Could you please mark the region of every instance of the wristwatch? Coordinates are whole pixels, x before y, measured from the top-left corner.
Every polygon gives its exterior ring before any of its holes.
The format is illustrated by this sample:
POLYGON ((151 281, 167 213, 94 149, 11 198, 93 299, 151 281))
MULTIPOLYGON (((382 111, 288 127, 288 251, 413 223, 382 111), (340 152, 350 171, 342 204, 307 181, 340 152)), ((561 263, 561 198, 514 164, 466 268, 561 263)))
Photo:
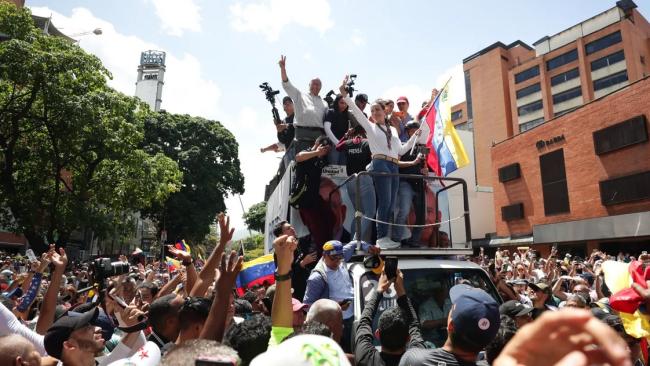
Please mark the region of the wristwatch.
POLYGON ((278 273, 276 270, 274 273, 274 277, 277 283, 278 282, 283 281, 291 279, 292 274, 292 270, 289 271, 289 272, 283 275, 278 274, 278 273))

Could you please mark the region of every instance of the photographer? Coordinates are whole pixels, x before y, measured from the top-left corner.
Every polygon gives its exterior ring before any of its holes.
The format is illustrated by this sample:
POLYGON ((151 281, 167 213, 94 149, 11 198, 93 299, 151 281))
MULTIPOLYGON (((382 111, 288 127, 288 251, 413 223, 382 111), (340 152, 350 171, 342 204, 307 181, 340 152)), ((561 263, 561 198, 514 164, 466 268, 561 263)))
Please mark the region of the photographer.
MULTIPOLYGON (((425 224, 426 209, 425 205, 424 182, 422 179, 407 178, 400 178, 397 200, 397 212, 395 222, 400 225, 405 225, 412 206, 415 206, 416 225, 421 225, 425 224)), ((425 176, 428 172, 426 164, 424 164, 425 154, 422 153, 424 146, 419 146, 411 152, 410 151, 400 157, 399 168, 399 174, 413 174, 425 176)), ((411 229, 410 237, 405 227, 401 226, 395 226, 392 235, 392 240, 399 242, 406 246, 419 247, 419 240, 423 227, 415 227, 411 229)), ((409 138, 413 136, 420 126, 419 122, 411 121, 406 124, 405 128, 409 138)))
POLYGON ((325 242, 330 239, 334 218, 331 210, 329 206, 319 194, 322 168, 326 165, 326 156, 329 152, 331 148, 328 137, 323 135, 318 137, 311 148, 301 151, 296 155, 295 178, 292 184, 289 204, 293 207, 298 209, 302 221, 309 230, 312 240, 316 247, 320 249, 325 242))
MULTIPOLYGON (((347 105, 339 93, 334 100, 333 107, 327 111, 324 124, 326 134, 330 140, 333 146, 337 146, 342 138, 344 137, 350 126, 350 120, 347 105)), ((330 149, 328 156, 329 164, 341 165, 345 164, 345 155, 341 154, 335 149, 330 149)))
POLYGON ((283 88, 289 97, 293 100, 295 107, 295 116, 294 123, 296 152, 299 152, 311 146, 318 137, 324 133, 323 126, 323 119, 327 110, 327 104, 319 95, 322 85, 321 80, 317 78, 311 80, 309 86, 309 93, 305 94, 299 90, 289 81, 286 70, 286 56, 281 56, 279 63, 283 88))

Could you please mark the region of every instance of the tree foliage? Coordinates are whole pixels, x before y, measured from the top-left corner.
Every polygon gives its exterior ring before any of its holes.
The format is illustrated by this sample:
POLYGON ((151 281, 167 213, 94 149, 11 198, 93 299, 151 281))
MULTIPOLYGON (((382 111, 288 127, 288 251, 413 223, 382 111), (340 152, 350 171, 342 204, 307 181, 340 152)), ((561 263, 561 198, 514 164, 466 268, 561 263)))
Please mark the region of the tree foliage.
POLYGON ((163 154, 149 154, 139 147, 144 135, 144 121, 149 113, 148 108, 136 99, 119 93, 107 86, 107 80, 111 75, 98 58, 83 51, 80 47, 63 39, 44 35, 34 27, 28 8, 17 9, 13 4, 0 2, 0 31, 13 38, 0 43, 0 208, 0 226, 24 234, 37 252, 45 249, 45 241, 66 240, 73 231, 85 227, 93 229, 99 237, 118 231, 126 212, 137 211, 165 198, 180 187, 182 176, 176 163, 163 154))
POLYGON ((252 205, 246 213, 244 213, 243 218, 248 228, 260 232, 264 232, 265 225, 266 209, 266 201, 263 201, 256 204, 252 205))
POLYGON ((154 205, 143 212, 168 231, 168 241, 184 239, 194 243, 201 242, 208 235, 217 213, 226 210, 224 199, 227 194, 244 193, 244 179, 241 173, 238 155, 238 145, 233 135, 219 122, 197 117, 160 112, 152 115, 145 122, 145 136, 143 148, 151 154, 162 154, 176 161, 183 174, 182 188, 168 197, 165 201, 154 205))

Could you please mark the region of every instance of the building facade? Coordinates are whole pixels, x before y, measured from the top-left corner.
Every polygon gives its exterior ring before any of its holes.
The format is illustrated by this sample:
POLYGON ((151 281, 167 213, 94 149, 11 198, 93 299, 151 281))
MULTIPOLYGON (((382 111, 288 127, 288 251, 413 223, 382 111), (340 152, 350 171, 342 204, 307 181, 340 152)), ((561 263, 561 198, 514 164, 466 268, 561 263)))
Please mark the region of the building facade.
POLYGON ((136 90, 135 95, 150 106, 153 111, 159 111, 162 103, 162 90, 164 85, 165 63, 166 54, 162 51, 149 50, 141 53, 140 65, 138 67, 138 74, 136 84, 136 90))
POLYGON ((497 42, 463 60, 466 90, 466 106, 467 125, 474 131, 475 153, 474 157, 477 161, 477 185, 489 190, 492 185, 491 156, 490 152, 492 145, 530 129, 644 77, 650 74, 650 24, 636 9, 636 5, 630 0, 618 1, 616 6, 552 36, 546 36, 534 43, 534 48, 519 40, 507 45, 497 42))
POLYGON ((497 144, 492 149, 492 167, 494 178, 494 203, 497 235, 503 238, 532 237, 532 243, 549 246, 554 243, 573 244, 585 254, 595 247, 611 251, 650 248, 650 143, 648 137, 650 110, 650 76, 630 84, 619 90, 582 105, 573 111, 552 119, 545 123, 497 144))

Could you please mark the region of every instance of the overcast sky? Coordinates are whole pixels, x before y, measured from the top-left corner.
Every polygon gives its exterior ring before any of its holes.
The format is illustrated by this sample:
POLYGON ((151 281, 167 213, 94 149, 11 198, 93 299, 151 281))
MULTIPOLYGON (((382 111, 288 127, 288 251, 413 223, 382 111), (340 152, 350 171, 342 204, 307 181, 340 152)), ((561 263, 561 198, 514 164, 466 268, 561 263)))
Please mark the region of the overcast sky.
MULTIPOLYGON (((318 76, 323 80, 323 93, 336 88, 346 73, 358 74, 357 85, 359 90, 368 94, 370 98, 408 96, 412 105, 420 104, 435 86, 440 87, 452 75, 451 94, 453 104, 464 100, 462 59, 497 41, 508 44, 518 39, 531 44, 546 35, 552 35, 614 6, 616 1, 517 0, 501 1, 467 0, 462 1, 312 0, 261 0, 239 1, 177 0, 113 0, 109 1, 55 0, 27 0, 26 4, 37 15, 52 16, 54 24, 67 34, 77 34, 101 28, 104 34, 78 36, 81 47, 98 56, 113 75, 112 86, 127 94, 134 95, 140 52, 151 49, 167 51, 167 66, 161 107, 171 112, 191 114, 221 121, 237 138, 246 191, 242 198, 245 208, 264 199, 264 188, 277 169, 280 154, 259 154, 259 148, 275 141, 275 131, 270 115, 270 107, 257 85, 266 80, 277 90, 281 86, 277 62, 281 54, 287 55, 287 71, 294 84, 305 91, 311 77, 318 76)), ((226 202, 240 237, 246 233, 239 201, 232 196, 226 202)), ((637 0, 641 12, 648 17, 650 2, 637 0)))

